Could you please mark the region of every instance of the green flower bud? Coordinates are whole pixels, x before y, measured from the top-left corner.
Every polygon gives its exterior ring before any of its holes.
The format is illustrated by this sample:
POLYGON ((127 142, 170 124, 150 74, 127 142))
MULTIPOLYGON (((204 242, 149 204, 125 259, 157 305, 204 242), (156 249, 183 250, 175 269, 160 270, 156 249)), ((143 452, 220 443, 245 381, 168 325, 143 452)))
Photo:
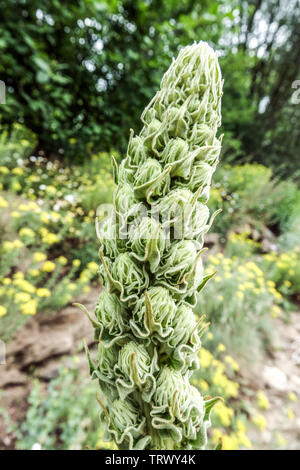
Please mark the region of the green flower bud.
POLYGON ((160 286, 155 287, 151 287, 148 292, 139 299, 133 311, 133 317, 130 322, 133 332, 137 337, 144 338, 153 333, 161 341, 172 333, 172 325, 176 311, 176 305, 171 295, 168 290, 160 286))
POLYGON ((166 224, 181 216, 183 219, 185 209, 190 203, 193 197, 193 193, 187 189, 176 189, 171 191, 165 196, 158 201, 154 206, 154 212, 158 212, 160 216, 163 223, 166 224))
POLYGON ((128 400, 122 400, 118 399, 113 402, 109 409, 110 422, 111 428, 121 434, 130 427, 137 427, 139 420, 139 415, 138 411, 131 401, 127 399, 128 400))
POLYGON ((156 271, 166 246, 166 235, 154 218, 144 217, 139 222, 137 226, 133 225, 130 227, 129 234, 129 245, 133 251, 133 255, 140 261, 148 261, 150 265, 150 270, 152 273, 156 271))
POLYGON ((174 316, 173 327, 174 331, 169 341, 169 345, 174 348, 183 343, 183 345, 196 343, 199 348, 200 346, 200 339, 198 335, 197 328, 197 323, 196 318, 191 308, 183 304, 177 308, 175 318, 174 316))
POLYGON ((112 217, 108 217, 103 223, 98 225, 97 235, 101 242, 101 247, 104 255, 110 257, 108 258, 114 259, 121 252, 125 252, 125 240, 121 239, 119 233, 120 231, 119 224, 114 223, 112 217))
POLYGON ((209 210, 206 205, 197 201, 194 206, 191 205, 187 208, 192 207, 187 217, 187 222, 186 222, 183 230, 185 237, 190 239, 194 239, 202 243, 203 241, 203 234, 206 233, 208 227, 207 225, 209 217, 209 210))
POLYGON ((191 240, 182 240, 173 244, 172 244, 169 250, 163 260, 162 265, 158 268, 156 277, 159 281, 162 277, 168 282, 166 283, 176 286, 183 282, 184 277, 191 271, 197 255, 197 246, 195 242, 191 240))
POLYGON ((118 255, 115 261, 112 265, 111 274, 112 278, 114 281, 113 283, 121 293, 121 301, 127 301, 133 298, 137 298, 148 286, 149 282, 149 278, 147 274, 145 269, 141 269, 138 265, 133 259, 131 254, 127 253, 122 253, 118 255))
POLYGON ((207 125, 204 122, 193 127, 192 138, 194 145, 200 146, 200 147, 212 145, 213 144, 214 134, 215 134, 213 130, 207 125))
POLYGON ((162 159, 166 165, 170 165, 171 169, 169 174, 173 177, 179 177, 188 178, 190 173, 192 164, 195 157, 194 152, 189 152, 189 148, 187 142, 179 137, 175 139, 171 139, 166 146, 162 154, 162 159))
POLYGON ((146 447, 151 439, 150 436, 145 435, 144 429, 145 427, 145 417, 141 417, 136 407, 132 401, 128 398, 124 400, 118 399, 113 401, 113 402, 109 407, 109 413, 107 411, 108 427, 109 432, 113 435, 116 442, 120 447, 122 449, 127 449, 131 450, 134 449, 141 450, 146 447))
POLYGON ((213 144, 211 145, 200 147, 198 147, 195 151, 195 161, 204 161, 213 167, 218 163, 221 150, 221 141, 214 137, 213 144))
POLYGON ((168 191, 170 184, 170 178, 169 174, 163 173, 162 167, 158 161, 154 159, 148 158, 139 168, 136 174, 134 183, 135 185, 134 193, 139 197, 145 197, 149 203, 151 200, 151 196, 159 196, 163 195, 168 191))
POLYGON ((155 179, 159 176, 160 176, 162 172, 162 168, 160 164, 157 160, 149 158, 138 168, 138 169, 135 176, 135 186, 141 186, 155 179))
POLYGON ((155 412, 163 413, 169 411, 169 413, 178 419, 182 421, 189 405, 189 396, 191 387, 186 376, 184 376, 178 371, 168 366, 163 366, 157 378, 156 389, 153 398, 155 404, 154 408, 155 412))
POLYGON ((95 310, 95 314, 99 322, 103 326, 104 330, 108 332, 109 335, 114 336, 122 334, 125 329, 126 309, 116 294, 107 292, 104 288, 100 294, 98 302, 95 310))
POLYGON ((128 163, 127 159, 124 159, 119 166, 118 171, 118 183, 128 183, 132 184, 134 179, 134 170, 130 168, 128 168, 128 163))
POLYGON ((169 108, 168 115, 168 128, 169 136, 174 138, 178 137, 186 140, 188 133, 188 122, 186 108, 185 103, 183 106, 177 107, 174 106, 169 108))
POLYGON ((132 363, 134 360, 137 376, 137 380, 143 380, 144 376, 149 372, 150 368, 150 357, 146 350, 144 346, 137 343, 133 341, 131 341, 122 348, 119 353, 119 358, 118 365, 121 371, 127 379, 132 379, 132 375, 134 374, 132 363))
POLYGON ((117 377, 116 384, 120 398, 125 398, 129 393, 133 392, 136 387, 140 390, 143 399, 147 402, 149 402, 155 390, 155 379, 153 374, 157 371, 157 355, 155 351, 152 359, 144 346, 134 341, 130 341, 121 348, 119 355, 118 364, 116 365, 115 370, 117 377))
POLYGON ((148 125, 144 127, 142 131, 142 136, 145 138, 144 143, 148 150, 149 151, 153 152, 155 156, 158 156, 159 154, 164 148, 168 139, 168 133, 166 129, 165 124, 160 121, 159 119, 153 118, 148 125))
POLYGON ((138 203, 138 202, 135 196, 133 188, 128 184, 126 183, 122 183, 124 184, 120 184, 116 192, 115 197, 115 205, 117 213, 121 215, 124 219, 132 207, 133 206, 138 203))
MULTIPOLYGON (((161 160, 165 163, 171 163, 178 162, 184 159, 186 159, 189 151, 189 147, 187 142, 179 137, 174 139, 170 139, 166 146, 161 155, 161 160)), ((171 174, 173 177, 172 173, 171 174)))
POLYGON ((144 140, 143 138, 139 136, 135 136, 130 139, 127 152, 128 158, 129 156, 131 166, 137 166, 143 164, 146 159, 148 155, 148 150, 146 146, 144 144, 144 140))
POLYGON ((203 202, 207 202, 209 195, 211 180, 214 171, 214 167, 210 166, 208 163, 199 161, 200 162, 195 162, 192 168, 189 180, 187 181, 182 179, 177 181, 176 184, 177 187, 187 187, 193 191, 195 191, 201 188, 201 193, 200 191, 199 197, 203 202))
POLYGON ((191 440, 196 440, 199 432, 201 433, 204 425, 203 421, 205 413, 204 401, 201 395, 195 386, 191 386, 190 389, 189 401, 187 418, 183 424, 183 435, 186 439, 191 440))
POLYGON ((98 347, 98 364, 96 376, 106 382, 113 384, 115 380, 114 372, 114 368, 116 361, 116 356, 118 353, 118 347, 114 344, 108 347, 103 341, 100 341, 98 347))

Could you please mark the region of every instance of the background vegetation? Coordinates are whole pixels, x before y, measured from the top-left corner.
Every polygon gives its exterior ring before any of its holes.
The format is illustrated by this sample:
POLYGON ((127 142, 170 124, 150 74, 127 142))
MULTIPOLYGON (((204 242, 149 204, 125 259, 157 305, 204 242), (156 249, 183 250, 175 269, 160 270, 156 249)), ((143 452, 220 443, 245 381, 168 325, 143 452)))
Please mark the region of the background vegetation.
POLYGON ((92 152, 115 149, 123 154, 126 149, 129 127, 139 130, 139 116, 155 92, 164 71, 179 48, 196 40, 206 40, 219 50, 221 66, 225 80, 223 107, 224 159, 256 161, 293 176, 299 171, 298 144, 300 106, 292 102, 293 82, 299 78, 300 36, 299 22, 300 10, 299 0, 224 0, 217 2, 209 0, 200 1, 190 0, 130 0, 114 1, 78 0, 71 3, 54 0, 0 0, 1 15, 0 24, 0 77, 7 86, 7 104, 1 107, 2 122, 10 127, 16 122, 23 123, 38 136, 37 147, 49 155, 54 153, 72 160, 82 161, 90 157, 92 152))

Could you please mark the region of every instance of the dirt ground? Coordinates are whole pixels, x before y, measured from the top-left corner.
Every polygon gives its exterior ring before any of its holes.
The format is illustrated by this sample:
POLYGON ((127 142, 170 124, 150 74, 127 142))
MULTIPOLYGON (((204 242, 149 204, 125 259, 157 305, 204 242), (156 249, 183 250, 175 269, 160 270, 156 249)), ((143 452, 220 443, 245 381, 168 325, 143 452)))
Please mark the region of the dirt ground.
MULTIPOLYGON (((93 331, 89 322, 82 312, 73 306, 69 306, 57 313, 41 314, 34 317, 23 327, 19 330, 15 339, 7 345, 6 354, 6 365, 0 365, 0 406, 8 410, 13 420, 21 420, 27 409, 27 398, 33 377, 37 377, 45 384, 55 377, 64 359, 76 352, 80 359, 78 366, 87 374, 87 365, 84 353, 78 353, 78 348, 82 339, 86 338, 88 344, 93 344, 93 331)), ((264 390, 270 401, 270 408, 263 413, 267 420, 268 426, 264 432, 254 431, 249 436, 257 449, 270 449, 277 431, 288 441, 284 448, 293 449, 300 449, 300 401, 292 404, 288 399, 289 392, 295 392, 299 399, 300 386, 300 312, 291 314, 290 323, 285 323, 279 319, 273 319, 272 323, 277 339, 270 352, 254 364, 241 364, 241 372, 242 390, 249 390, 250 394, 254 398, 258 390, 264 390), (288 408, 293 404, 294 419, 287 419, 288 408)), ((0 416, 0 448, 13 449, 13 437, 7 433, 4 422, 0 416)), ((87 296, 79 300, 92 312, 99 293, 99 289, 93 289, 87 296)))
POLYGON ((272 319, 272 325, 275 331, 277 339, 274 344, 271 351, 253 366, 249 368, 242 366, 241 371, 242 376, 245 381, 243 388, 248 387, 249 390, 263 390, 271 403, 269 409, 262 412, 267 421, 267 427, 265 431, 257 433, 253 432, 250 436, 257 449, 271 449, 275 434, 280 433, 287 442, 282 447, 285 449, 296 450, 300 450, 300 312, 291 313, 290 323, 286 323, 279 319, 272 319), (298 401, 293 403, 288 397, 290 392, 294 392, 298 396, 298 401), (294 417, 289 416, 291 408, 293 411, 294 417))

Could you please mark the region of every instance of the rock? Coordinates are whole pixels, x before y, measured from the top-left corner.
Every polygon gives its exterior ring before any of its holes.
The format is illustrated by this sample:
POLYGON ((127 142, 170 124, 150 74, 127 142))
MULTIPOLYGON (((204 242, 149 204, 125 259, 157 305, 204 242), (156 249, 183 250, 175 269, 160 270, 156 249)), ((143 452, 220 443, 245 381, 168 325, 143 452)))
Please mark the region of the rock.
POLYGON ((277 367, 273 366, 266 366, 263 368, 262 375, 263 379, 266 385, 271 388, 281 392, 289 390, 288 389, 288 382, 286 374, 281 370, 277 367))
POLYGON ((12 386, 25 384, 27 381, 27 375, 19 371, 18 369, 10 368, 7 366, 2 365, 0 369, 0 387, 1 389, 9 385, 14 385, 12 386))

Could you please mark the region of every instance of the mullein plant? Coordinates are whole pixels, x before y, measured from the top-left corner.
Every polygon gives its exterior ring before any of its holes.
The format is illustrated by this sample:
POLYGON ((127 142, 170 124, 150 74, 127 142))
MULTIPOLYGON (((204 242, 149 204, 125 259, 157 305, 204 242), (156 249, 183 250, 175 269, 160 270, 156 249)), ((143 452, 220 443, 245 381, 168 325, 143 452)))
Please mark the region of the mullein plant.
POLYGON ((95 311, 94 319, 90 316, 98 343, 98 357, 94 362, 87 351, 92 378, 98 379, 105 403, 100 402, 106 417, 107 438, 113 438, 120 449, 165 449, 169 450, 204 449, 207 441, 207 429, 210 424, 210 410, 219 398, 203 397, 189 380, 194 369, 198 367, 198 353, 201 345, 200 337, 206 327, 202 319, 197 320, 193 312, 199 293, 211 276, 204 275, 201 257, 204 236, 212 222, 207 205, 212 175, 218 162, 222 139, 215 136, 221 123, 221 110, 222 80, 217 55, 207 43, 201 42, 182 49, 162 79, 160 89, 142 114, 143 127, 139 135, 131 134, 126 157, 118 168, 114 161, 114 170, 116 185, 112 213, 98 225, 98 234, 101 240, 100 256, 101 260, 100 271, 103 286, 95 311))

